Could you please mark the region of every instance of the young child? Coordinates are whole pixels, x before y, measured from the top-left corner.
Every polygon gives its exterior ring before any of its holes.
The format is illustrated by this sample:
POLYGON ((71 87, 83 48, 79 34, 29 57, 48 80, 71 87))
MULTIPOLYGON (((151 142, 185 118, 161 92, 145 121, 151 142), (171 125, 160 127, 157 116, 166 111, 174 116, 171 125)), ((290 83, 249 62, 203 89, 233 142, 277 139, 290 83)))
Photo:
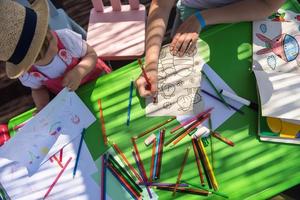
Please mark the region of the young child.
POLYGON ((48 29, 44 42, 35 62, 28 71, 23 73, 19 78, 22 84, 32 89, 32 95, 37 111, 41 110, 49 101, 49 91, 56 94, 65 87, 72 91, 76 90, 80 85, 95 79, 105 72, 109 73, 111 70, 105 63, 98 59, 96 54, 92 47, 91 47, 84 41, 80 35, 68 29, 64 29, 55 31, 51 31, 48 29))
POLYGON ((34 1, 30 9, 10 0, 0 0, 0 60, 6 61, 6 72, 9 78, 19 78, 22 84, 32 89, 32 94, 38 113, 49 101, 49 91, 56 94, 65 87, 73 91, 77 89, 80 85, 96 78, 104 72, 109 73, 111 70, 105 63, 98 59, 94 50, 82 39, 80 35, 70 30, 65 29, 56 31, 50 31, 48 24, 48 5, 46 0, 38 0, 34 1))

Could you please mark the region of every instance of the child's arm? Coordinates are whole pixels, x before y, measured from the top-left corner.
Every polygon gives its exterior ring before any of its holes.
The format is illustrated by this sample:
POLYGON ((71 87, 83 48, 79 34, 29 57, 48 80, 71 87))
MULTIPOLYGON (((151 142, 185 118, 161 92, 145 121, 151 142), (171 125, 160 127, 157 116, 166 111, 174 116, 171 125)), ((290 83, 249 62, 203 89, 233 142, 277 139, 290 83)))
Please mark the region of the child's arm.
POLYGON ((93 70, 96 65, 97 57, 97 55, 93 48, 87 44, 87 52, 86 54, 81 60, 78 64, 77 66, 76 66, 66 74, 63 80, 63 86, 67 87, 68 88, 72 91, 76 90, 80 85, 82 79, 89 73, 93 70))
MULTIPOLYGON (((200 13, 205 21, 206 25, 209 25, 225 23, 232 23, 246 21, 250 21, 261 20, 267 18, 273 12, 277 11, 280 7, 285 1, 283 0, 244 0, 221 7, 207 9, 200 11, 200 13)), ((177 32, 172 41, 170 48, 173 54, 179 56, 183 56, 185 52, 189 53, 193 52, 194 48, 196 47, 196 43, 198 38, 198 34, 201 30, 200 24, 195 15, 192 15, 184 21, 177 30, 177 32)))
POLYGON ((36 107, 36 113, 38 112, 44 107, 48 104, 49 100, 49 93, 47 89, 48 88, 42 87, 38 89, 32 89, 32 97, 36 107))
POLYGON ((152 0, 147 21, 146 32, 146 45, 145 66, 145 70, 151 84, 151 90, 146 90, 146 86, 147 84, 145 78, 141 75, 136 81, 136 85, 139 91, 140 96, 152 96, 156 94, 157 90, 157 68, 159 55, 162 42, 166 29, 168 22, 169 16, 172 8, 177 0, 152 0))

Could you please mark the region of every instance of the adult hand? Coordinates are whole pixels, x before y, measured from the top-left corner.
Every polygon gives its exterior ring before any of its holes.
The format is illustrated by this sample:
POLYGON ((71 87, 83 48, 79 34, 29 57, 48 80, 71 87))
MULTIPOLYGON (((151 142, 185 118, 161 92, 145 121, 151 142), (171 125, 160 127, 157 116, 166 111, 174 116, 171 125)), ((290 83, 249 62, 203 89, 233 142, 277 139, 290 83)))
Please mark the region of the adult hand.
POLYGON ((179 27, 170 45, 170 51, 173 55, 182 57, 185 54, 191 55, 193 52, 195 50, 198 38, 201 28, 200 24, 195 15, 192 15, 184 21, 179 27))
POLYGON ((136 86, 140 95, 140 96, 144 97, 151 96, 156 96, 157 90, 157 71, 155 70, 149 70, 145 72, 148 78, 151 85, 151 86, 150 90, 149 90, 147 82, 145 78, 142 73, 136 81, 136 86))
POLYGON ((66 73, 66 74, 62 82, 62 84, 63 86, 68 88, 71 91, 75 91, 80 85, 82 78, 83 78, 82 75, 76 67, 73 68, 73 69, 66 73))

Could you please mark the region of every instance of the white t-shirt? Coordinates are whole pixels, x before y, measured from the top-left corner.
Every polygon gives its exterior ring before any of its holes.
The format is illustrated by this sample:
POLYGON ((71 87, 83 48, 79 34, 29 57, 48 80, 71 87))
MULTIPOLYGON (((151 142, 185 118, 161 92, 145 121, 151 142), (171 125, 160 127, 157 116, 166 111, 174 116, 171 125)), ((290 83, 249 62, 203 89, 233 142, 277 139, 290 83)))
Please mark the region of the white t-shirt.
POLYGON ((208 8, 221 7, 234 2, 239 1, 240 0, 181 0, 182 3, 187 6, 194 8, 208 8))
MULTIPOLYGON (((85 56, 87 52, 87 43, 83 40, 81 35, 71 30, 67 29, 60 29, 62 30, 57 30, 55 31, 66 49, 72 56, 77 58, 81 58, 85 56)), ((64 61, 57 54, 54 58, 49 64, 45 66, 41 66, 35 65, 35 68, 43 74, 50 78, 55 78, 59 77, 63 75, 67 67, 64 61)), ((20 75, 19 79, 24 86, 36 89, 40 88, 43 84, 42 85, 42 81, 44 81, 45 77, 41 76, 39 76, 39 73, 30 73, 26 72, 21 76, 20 75)))

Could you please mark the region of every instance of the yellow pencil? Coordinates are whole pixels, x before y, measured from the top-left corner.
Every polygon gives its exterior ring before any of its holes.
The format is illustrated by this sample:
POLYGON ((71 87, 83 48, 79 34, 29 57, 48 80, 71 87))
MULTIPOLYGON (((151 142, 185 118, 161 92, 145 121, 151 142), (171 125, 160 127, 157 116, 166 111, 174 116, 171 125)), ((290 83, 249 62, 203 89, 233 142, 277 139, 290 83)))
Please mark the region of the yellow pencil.
POLYGON ((211 180, 212 186, 214 190, 218 190, 218 184, 217 182, 212 168, 207 155, 205 149, 205 148, 200 138, 198 141, 199 146, 201 153, 200 151, 202 158, 203 156, 204 163, 202 163, 206 165, 204 165, 207 169, 208 174, 211 180))

